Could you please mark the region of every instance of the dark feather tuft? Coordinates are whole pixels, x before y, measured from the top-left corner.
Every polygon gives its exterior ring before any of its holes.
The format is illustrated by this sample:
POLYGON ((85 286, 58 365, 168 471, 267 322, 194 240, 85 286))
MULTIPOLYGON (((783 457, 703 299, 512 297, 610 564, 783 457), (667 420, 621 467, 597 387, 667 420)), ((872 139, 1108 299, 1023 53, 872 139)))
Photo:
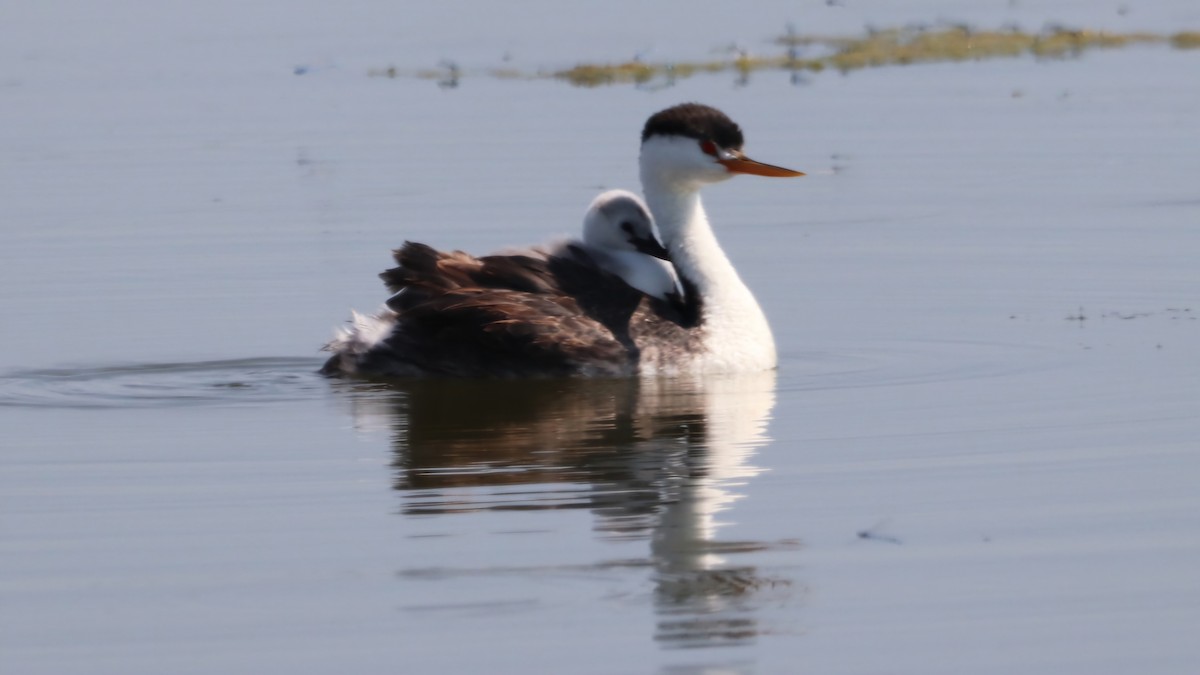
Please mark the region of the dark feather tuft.
POLYGON ((642 142, 655 135, 672 135, 689 137, 702 141, 711 141, 723 149, 740 150, 744 144, 744 137, 738 125, 722 112, 712 107, 697 103, 684 103, 663 110, 650 117, 644 126, 641 138, 642 142))

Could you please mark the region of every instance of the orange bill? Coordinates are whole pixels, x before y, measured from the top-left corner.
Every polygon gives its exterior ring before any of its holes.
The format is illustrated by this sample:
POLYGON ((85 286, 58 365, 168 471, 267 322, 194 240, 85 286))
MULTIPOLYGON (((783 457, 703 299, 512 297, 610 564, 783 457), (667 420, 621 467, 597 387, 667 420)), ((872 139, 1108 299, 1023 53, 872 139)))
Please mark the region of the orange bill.
POLYGON ((790 177, 805 176, 803 172, 797 171, 763 163, 750 159, 739 152, 727 151, 717 161, 726 167, 730 173, 739 173, 773 177, 790 177))

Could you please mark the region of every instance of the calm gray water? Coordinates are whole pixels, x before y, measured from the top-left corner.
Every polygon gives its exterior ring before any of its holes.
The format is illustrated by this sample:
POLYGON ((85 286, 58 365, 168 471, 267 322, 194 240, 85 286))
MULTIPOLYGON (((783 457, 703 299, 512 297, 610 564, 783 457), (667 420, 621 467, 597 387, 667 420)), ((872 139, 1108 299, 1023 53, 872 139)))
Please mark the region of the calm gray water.
POLYGON ((445 4, 414 17, 402 6, 208 3, 183 9, 151 3, 30 5, 0 27, 0 597, 0 664, 11 673, 511 672, 656 673, 1194 673, 1200 662, 1193 631, 1200 619, 1200 267, 1200 90, 1193 86, 1200 52, 1146 46, 1045 63, 1024 59, 813 75, 797 86, 786 73, 700 77, 663 89, 575 89, 561 83, 468 76, 453 90, 432 81, 367 77, 383 65, 554 68, 585 58, 706 56, 732 42, 764 51, 789 22, 817 34, 940 19, 1039 27, 1049 20, 1120 30, 1200 28, 1200 9, 1183 0, 1099 8, 1093 3, 944 2, 768 4, 752 15, 731 4, 680 22, 692 5, 599 4, 562 17, 549 2, 524 22, 471 3, 445 4), (373 310, 385 297, 375 275, 405 238, 479 253, 576 232, 586 203, 603 187, 636 187, 637 132, 648 113, 687 99, 721 107, 745 127, 751 156, 811 173, 793 182, 741 178, 708 190, 705 201, 722 241, 771 317, 783 361, 776 374, 691 381, 403 382, 388 386, 321 379, 319 347, 352 309, 373 310))

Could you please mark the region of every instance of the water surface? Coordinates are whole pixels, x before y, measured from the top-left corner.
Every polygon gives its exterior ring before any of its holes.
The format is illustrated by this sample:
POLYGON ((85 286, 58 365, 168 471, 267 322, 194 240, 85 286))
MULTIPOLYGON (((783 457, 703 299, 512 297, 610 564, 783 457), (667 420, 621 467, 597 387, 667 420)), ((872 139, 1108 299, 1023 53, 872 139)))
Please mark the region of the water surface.
POLYGON ((615 672, 1192 673, 1200 659, 1192 633, 1200 617, 1198 464, 1200 352, 1198 95, 1194 53, 1148 46, 1046 64, 1026 59, 823 74, 795 84, 785 72, 692 79, 669 89, 574 89, 559 83, 467 78, 453 90, 429 81, 368 78, 371 66, 435 64, 440 59, 554 68, 583 58, 622 59, 642 49, 701 57, 728 40, 759 46, 794 21, 819 34, 908 21, 1071 22, 1123 30, 1176 30, 1200 25, 1192 3, 1162 2, 1117 8, 933 2, 785 8, 678 25, 671 10, 611 6, 485 32, 383 6, 154 9, 127 2, 97 21, 88 6, 35 9, 5 30, 0 88, 0 345, 0 649, 13 672, 615 672), (602 188, 636 186, 637 132, 648 113, 690 99, 725 109, 745 127, 751 156, 810 172, 800 181, 734 180, 705 192, 721 240, 770 315, 782 357, 777 374, 679 381, 353 383, 319 378, 320 346, 353 307, 371 311, 385 295, 374 276, 403 239, 480 252, 575 232, 589 199, 602 188))

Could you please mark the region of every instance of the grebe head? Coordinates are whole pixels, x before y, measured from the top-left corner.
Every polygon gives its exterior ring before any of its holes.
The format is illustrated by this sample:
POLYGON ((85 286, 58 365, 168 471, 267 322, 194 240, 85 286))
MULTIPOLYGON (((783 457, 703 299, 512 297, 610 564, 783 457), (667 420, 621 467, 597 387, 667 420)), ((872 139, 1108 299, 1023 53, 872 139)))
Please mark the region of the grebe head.
POLYGON ((618 251, 634 251, 667 260, 667 252, 655 235, 652 217, 643 201, 634 193, 623 190, 611 190, 601 194, 593 200, 585 215, 583 231, 583 242, 593 247, 618 251))
POLYGON ((741 150, 745 140, 738 125, 723 113, 711 107, 696 103, 685 103, 660 111, 649 118, 642 132, 640 163, 643 184, 650 183, 678 191, 694 191, 709 183, 720 182, 738 174, 784 177, 803 176, 801 172, 761 163, 746 157, 741 150))

